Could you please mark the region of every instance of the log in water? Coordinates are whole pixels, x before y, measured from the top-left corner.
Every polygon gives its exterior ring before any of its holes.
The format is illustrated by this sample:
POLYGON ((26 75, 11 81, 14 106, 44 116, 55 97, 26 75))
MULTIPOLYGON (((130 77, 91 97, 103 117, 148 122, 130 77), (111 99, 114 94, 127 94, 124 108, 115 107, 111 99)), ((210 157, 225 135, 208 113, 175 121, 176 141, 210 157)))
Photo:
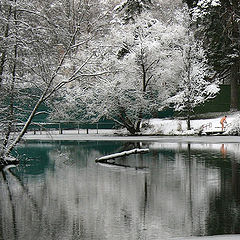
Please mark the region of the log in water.
POLYGON ((113 159, 124 156, 131 155, 129 154, 145 153, 149 152, 149 149, 141 149, 138 148, 130 150, 117 153, 104 156, 96 159, 95 161, 98 162, 106 162, 108 160, 113 159))

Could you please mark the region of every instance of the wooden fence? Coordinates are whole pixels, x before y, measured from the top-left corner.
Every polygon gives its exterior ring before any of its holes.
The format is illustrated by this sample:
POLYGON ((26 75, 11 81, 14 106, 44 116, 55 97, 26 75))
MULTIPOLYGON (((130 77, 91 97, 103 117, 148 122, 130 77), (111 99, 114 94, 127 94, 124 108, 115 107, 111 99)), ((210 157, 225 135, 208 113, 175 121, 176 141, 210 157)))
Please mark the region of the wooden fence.
MULTIPOLYGON (((100 122, 94 123, 83 123, 74 121, 70 122, 62 121, 58 121, 60 122, 34 122, 29 126, 28 131, 30 131, 34 133, 35 134, 39 133, 42 134, 42 132, 51 132, 56 131, 60 134, 64 134, 64 131, 69 130, 75 130, 79 134, 83 132, 87 133, 87 134, 92 130, 93 130, 98 134, 100 129, 116 129, 116 125, 113 123, 100 122)), ((19 131, 23 125, 22 123, 19 123, 15 125, 14 131, 19 131)))

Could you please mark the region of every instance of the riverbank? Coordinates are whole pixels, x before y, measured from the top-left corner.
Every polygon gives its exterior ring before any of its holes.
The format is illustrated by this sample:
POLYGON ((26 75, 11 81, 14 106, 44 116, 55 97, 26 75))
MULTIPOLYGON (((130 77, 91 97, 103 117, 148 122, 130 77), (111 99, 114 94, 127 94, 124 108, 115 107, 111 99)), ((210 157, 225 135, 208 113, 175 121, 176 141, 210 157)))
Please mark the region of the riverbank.
POLYGON ((160 142, 178 142, 187 143, 185 142, 198 143, 240 143, 240 136, 227 136, 223 135, 213 136, 164 136, 148 135, 130 136, 124 135, 126 136, 120 136, 116 134, 114 130, 104 129, 98 130, 98 134, 95 129, 91 129, 87 135, 85 130, 80 131, 74 130, 67 130, 60 134, 56 131, 50 132, 41 132, 43 133, 38 132, 35 134, 31 132, 26 133, 23 139, 29 141, 137 141, 160 142))
POLYGON ((234 136, 228 136, 238 134, 239 136, 240 128, 240 112, 236 112, 227 114, 227 123, 225 123, 224 129, 222 132, 220 121, 222 116, 217 116, 212 118, 198 119, 191 120, 191 130, 187 130, 186 120, 180 119, 158 119, 160 118, 145 120, 143 121, 141 129, 141 134, 136 136, 130 136, 126 129, 118 129, 120 130, 112 129, 86 129, 66 130, 61 128, 60 130, 47 129, 33 132, 29 132, 25 134, 24 139, 29 140, 55 141, 60 140, 82 141, 86 140, 101 141, 159 141, 169 142, 170 141, 179 142, 216 142, 221 143, 240 142, 240 137, 234 136), (209 134, 212 136, 205 136, 209 134), (200 137, 197 135, 203 135, 200 137))

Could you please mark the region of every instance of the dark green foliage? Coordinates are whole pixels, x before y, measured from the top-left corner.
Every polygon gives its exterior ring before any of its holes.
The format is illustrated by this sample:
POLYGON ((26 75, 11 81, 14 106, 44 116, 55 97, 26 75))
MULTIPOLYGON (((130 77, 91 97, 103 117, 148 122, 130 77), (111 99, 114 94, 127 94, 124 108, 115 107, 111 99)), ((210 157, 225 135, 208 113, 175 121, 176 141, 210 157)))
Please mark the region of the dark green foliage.
POLYGON ((197 7, 201 14, 199 14, 196 23, 197 37, 204 39, 204 46, 207 51, 207 58, 209 63, 217 73, 215 76, 222 78, 229 78, 231 83, 231 110, 237 110, 238 102, 238 87, 239 71, 240 49, 239 39, 240 37, 240 17, 240 7, 238 1, 220 0, 221 5, 213 4, 212 6, 211 2, 205 2, 204 5, 200 5, 196 6, 201 1, 195 0, 191 1, 189 0, 185 0, 190 8, 194 9, 194 7, 198 6, 197 7))
MULTIPOLYGON (((220 88, 221 89, 220 92, 214 99, 210 100, 202 105, 199 106, 194 110, 196 114, 214 112, 226 112, 230 111, 231 94, 230 85, 221 85, 220 88)), ((239 104, 240 102, 240 94, 239 96, 239 104)), ((238 107, 240 107, 239 105, 238 107)))
POLYGON ((140 0, 142 1, 134 0, 127 0, 127 1, 123 3, 116 8, 117 13, 120 13, 121 15, 122 20, 126 23, 131 22, 129 21, 134 21, 135 16, 140 15, 144 9, 149 9, 149 8, 152 4, 151 0, 140 0))
POLYGON ((207 46, 208 50, 208 54, 207 54, 209 62, 213 67, 214 65, 215 70, 219 72, 227 67, 231 64, 231 59, 228 57, 232 50, 231 48, 231 44, 227 36, 224 32, 224 25, 222 24, 222 20, 220 17, 221 10, 220 8, 218 12, 212 12, 210 16, 205 17, 205 23, 207 23, 206 29, 205 40, 205 45, 207 46))
POLYGON ((198 1, 199 0, 183 0, 184 3, 187 3, 188 7, 191 8, 195 6, 196 6, 196 5, 198 1))
MULTIPOLYGON (((238 27, 234 26, 238 23, 237 19, 234 19, 234 14, 238 14, 238 9, 232 4, 228 1, 221 1, 221 6, 211 6, 209 3, 207 9, 200 9, 202 12, 207 10, 207 14, 201 15, 197 20, 197 26, 198 36, 202 36, 204 38, 205 48, 207 49, 209 62, 214 68, 219 73, 229 68, 235 61, 239 59, 239 45, 236 39, 239 35, 238 27)), ((191 9, 200 1, 196 0, 185 0, 185 1, 191 9)))
POLYGON ((118 52, 118 59, 120 59, 124 58, 124 56, 130 52, 128 47, 126 43, 118 52))

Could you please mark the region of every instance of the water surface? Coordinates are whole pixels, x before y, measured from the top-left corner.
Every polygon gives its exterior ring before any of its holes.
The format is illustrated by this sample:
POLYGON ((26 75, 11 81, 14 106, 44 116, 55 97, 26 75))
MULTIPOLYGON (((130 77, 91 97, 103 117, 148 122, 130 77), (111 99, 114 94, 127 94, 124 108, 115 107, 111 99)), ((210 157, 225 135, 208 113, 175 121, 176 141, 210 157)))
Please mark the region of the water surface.
POLYGON ((116 142, 77 141, 73 142, 27 143, 18 147, 17 153, 21 160, 21 164, 16 168, 1 172, 0 189, 1 198, 0 205, 0 239, 22 239, 26 240, 41 239, 55 240, 60 239, 112 240, 139 239, 169 239, 177 237, 240 233, 240 144, 202 144, 166 143, 116 142), (149 148, 150 152, 146 154, 138 154, 116 159, 114 164, 96 164, 94 159, 104 155, 131 149, 136 147, 149 148))

